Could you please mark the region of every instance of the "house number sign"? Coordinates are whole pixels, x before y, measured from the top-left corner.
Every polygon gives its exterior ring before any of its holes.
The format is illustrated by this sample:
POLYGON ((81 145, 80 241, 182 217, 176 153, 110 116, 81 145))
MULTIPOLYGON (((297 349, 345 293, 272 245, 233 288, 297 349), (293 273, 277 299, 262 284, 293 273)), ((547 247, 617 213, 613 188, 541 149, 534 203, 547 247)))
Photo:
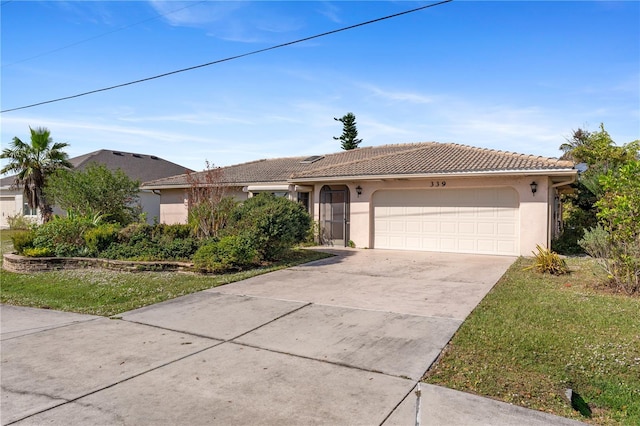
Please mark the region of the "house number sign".
POLYGON ((431 187, 442 187, 446 186, 446 181, 431 181, 431 187))

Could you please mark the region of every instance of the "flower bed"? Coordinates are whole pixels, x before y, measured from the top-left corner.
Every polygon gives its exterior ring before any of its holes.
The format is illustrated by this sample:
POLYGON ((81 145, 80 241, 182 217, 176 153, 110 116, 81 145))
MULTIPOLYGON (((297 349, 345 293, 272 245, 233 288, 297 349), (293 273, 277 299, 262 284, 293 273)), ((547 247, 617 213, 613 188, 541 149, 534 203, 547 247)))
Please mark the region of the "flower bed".
POLYGON ((172 261, 129 261, 80 257, 27 257, 11 253, 3 255, 3 268, 8 271, 18 273, 29 273, 59 270, 84 269, 93 268, 106 269, 120 271, 138 272, 143 271, 193 271, 193 263, 172 261))

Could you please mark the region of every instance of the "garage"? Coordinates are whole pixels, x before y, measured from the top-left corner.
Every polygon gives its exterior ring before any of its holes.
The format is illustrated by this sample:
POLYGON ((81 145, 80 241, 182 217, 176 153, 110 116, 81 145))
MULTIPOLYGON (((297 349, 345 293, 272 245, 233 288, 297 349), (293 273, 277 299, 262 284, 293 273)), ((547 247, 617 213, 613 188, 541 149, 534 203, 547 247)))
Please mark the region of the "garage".
POLYGON ((1 214, 0 221, 0 227, 7 227, 8 225, 7 220, 9 216, 13 216, 16 214, 16 210, 15 206, 16 202, 14 196, 2 196, 0 199, 0 210, 1 214))
POLYGON ((373 193, 374 247, 380 249, 412 250, 503 255, 519 255, 519 198, 515 190, 507 187, 477 188, 458 189, 440 188, 417 190, 381 190, 373 193))

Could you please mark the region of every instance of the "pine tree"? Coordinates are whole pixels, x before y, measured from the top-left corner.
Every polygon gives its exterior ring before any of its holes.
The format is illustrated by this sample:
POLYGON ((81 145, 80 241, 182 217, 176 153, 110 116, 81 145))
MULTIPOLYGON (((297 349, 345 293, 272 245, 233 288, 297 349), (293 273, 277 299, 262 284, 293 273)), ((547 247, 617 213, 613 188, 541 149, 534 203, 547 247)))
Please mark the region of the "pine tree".
POLYGON ((343 134, 339 137, 334 137, 335 140, 341 140, 341 146, 343 150, 351 150, 357 148, 362 141, 362 139, 357 139, 358 133, 356 126, 356 118, 353 113, 349 112, 341 118, 334 118, 334 120, 339 121, 343 124, 343 134))

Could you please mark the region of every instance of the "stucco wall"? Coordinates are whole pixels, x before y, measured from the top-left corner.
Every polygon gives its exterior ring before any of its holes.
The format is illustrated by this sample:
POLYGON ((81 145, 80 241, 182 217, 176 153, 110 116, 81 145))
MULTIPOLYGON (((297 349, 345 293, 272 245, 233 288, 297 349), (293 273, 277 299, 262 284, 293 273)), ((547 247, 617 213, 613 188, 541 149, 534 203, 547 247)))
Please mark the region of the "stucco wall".
POLYGON ((160 200, 160 223, 169 224, 183 224, 187 223, 188 211, 188 202, 186 190, 182 189, 167 189, 161 191, 160 200))
MULTIPOLYGON (((513 188, 519 196, 519 250, 521 255, 529 256, 537 244, 548 245, 549 208, 547 202, 550 197, 548 178, 544 176, 524 177, 480 177, 458 178, 444 178, 420 180, 397 180, 362 182, 339 182, 347 185, 351 191, 350 198, 350 238, 357 247, 375 248, 373 237, 374 232, 373 221, 373 209, 371 201, 375 192, 384 189, 428 189, 438 191, 430 185, 432 181, 446 181, 446 188, 465 188, 506 187, 513 188), (531 191, 530 183, 534 180, 538 183, 538 190, 534 196, 531 191), (358 196, 355 189, 359 185, 362 189, 362 194, 358 196)), ((318 221, 319 203, 319 192, 324 184, 317 184, 314 188, 314 220, 318 221)))
MULTIPOLYGON (((160 204, 160 223, 169 224, 183 224, 187 223, 188 217, 188 194, 186 189, 161 189, 160 204)), ((247 199, 248 195, 247 193, 242 191, 242 188, 233 187, 229 189, 226 195, 233 197, 239 201, 247 199)))
MULTIPOLYGON (((538 244, 548 246, 552 214, 550 201, 553 201, 553 190, 548 177, 543 176, 499 177, 460 177, 414 180, 401 179, 369 181, 322 183, 313 185, 313 191, 311 199, 313 219, 319 222, 319 209, 320 191, 325 184, 346 185, 350 190, 350 238, 358 248, 375 248, 374 240, 373 209, 371 202, 376 191, 394 189, 427 189, 437 191, 438 187, 432 187, 432 182, 446 181, 446 188, 512 188, 517 194, 519 201, 519 251, 521 255, 529 256, 538 244), (534 180, 538 185, 536 195, 532 194, 530 184, 534 180), (362 188, 362 194, 358 196, 356 190, 357 185, 362 188)), ((162 190, 160 213, 160 222, 165 223, 187 223, 187 202, 185 189, 178 190, 162 190)), ((239 200, 246 199, 248 194, 243 192, 239 187, 229 193, 239 200)))
POLYGON ((138 195, 139 197, 139 202, 142 207, 144 213, 146 213, 146 223, 152 224, 160 219, 160 195, 156 194, 151 191, 145 190, 141 190, 138 195))

